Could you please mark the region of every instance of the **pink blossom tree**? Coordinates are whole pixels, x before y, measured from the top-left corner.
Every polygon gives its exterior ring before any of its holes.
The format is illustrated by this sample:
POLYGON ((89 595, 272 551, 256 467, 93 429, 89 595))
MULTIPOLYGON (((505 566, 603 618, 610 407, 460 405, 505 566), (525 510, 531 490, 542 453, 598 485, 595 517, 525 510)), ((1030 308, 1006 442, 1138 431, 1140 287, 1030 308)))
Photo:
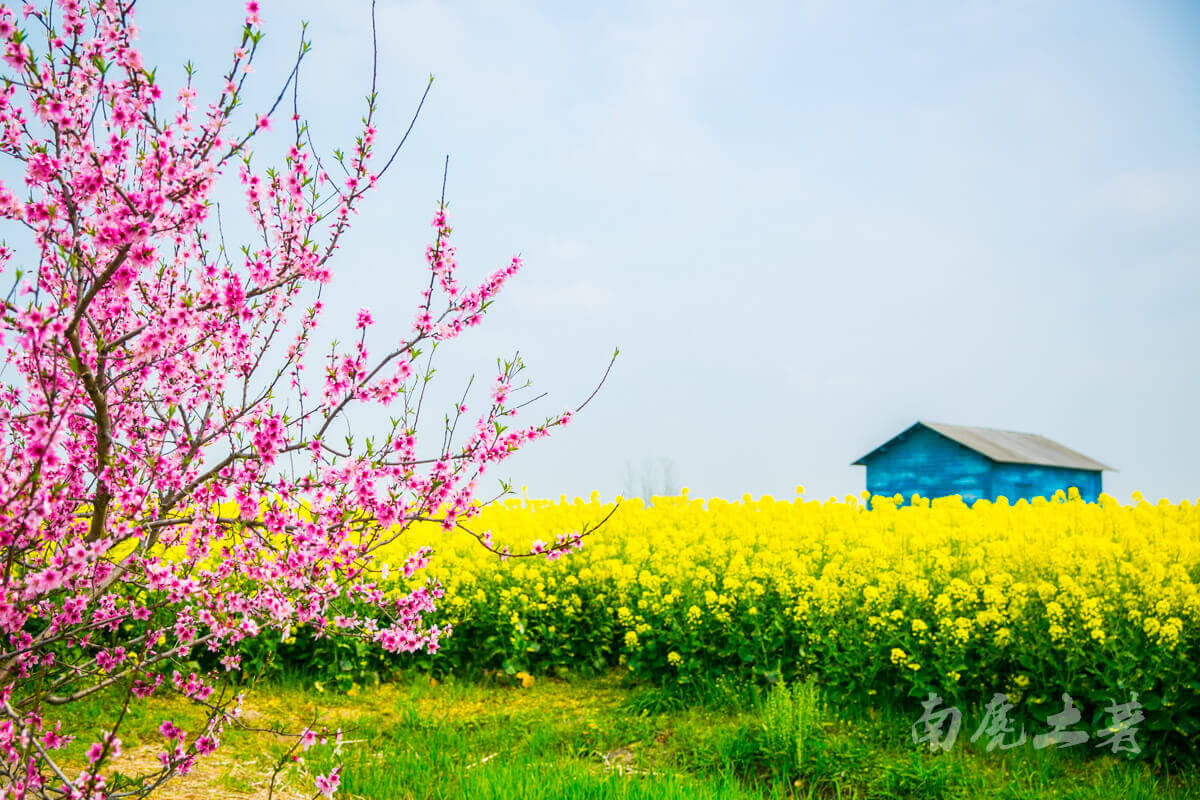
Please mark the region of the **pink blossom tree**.
MULTIPOLYGON (((323 162, 297 109, 281 111, 292 144, 271 169, 257 169, 248 146, 274 119, 288 92, 260 115, 242 116, 243 88, 261 38, 257 2, 250 3, 218 95, 202 104, 190 79, 168 99, 134 46, 133 0, 59 0, 42 9, 0 7, 3 85, 0 91, 0 150, 9 159, 0 207, 7 229, 0 264, 12 287, 0 306, 0 541, 4 559, 0 598, 0 791, 13 798, 143 796, 218 747, 224 729, 238 720, 239 642, 306 624, 327 634, 361 637, 389 651, 436 651, 442 631, 422 621, 441 593, 436 584, 388 583, 374 554, 423 520, 461 529, 478 510, 477 481, 494 465, 571 418, 571 411, 517 427, 519 358, 502 363, 481 414, 456 404, 431 447, 418 440, 422 390, 431 375, 418 354, 477 325, 495 296, 522 265, 517 257, 474 286, 460 286, 444 200, 434 216, 426 288, 414 304, 412 329, 403 340, 378 343, 370 311, 357 314, 351 346, 310 354, 323 312, 318 289, 332 278, 332 259, 358 208, 396 154, 377 157, 375 76, 354 146, 323 162), (127 708, 156 693, 176 695, 206 709, 206 724, 189 731, 163 719, 160 767, 136 782, 111 776, 127 708), (100 737, 88 732, 85 763, 69 766, 57 756, 78 731, 63 729, 62 707, 101 692, 112 699, 112 722, 100 737), (239 180, 255 241, 229 252, 214 220, 214 188, 223 177, 239 180), (332 441, 352 408, 382 406, 392 421, 367 435, 332 441), (198 674, 180 666, 202 650, 220 668, 198 674)), ((410 577, 431 556, 431 542, 410 542, 403 574, 410 577)), ((551 558, 578 546, 587 526, 538 551, 551 558)), ((316 780, 318 793, 333 794, 337 771, 316 780)), ((307 45, 303 40, 289 83, 293 90, 307 45)), ((307 748, 316 738, 311 730, 297 733, 296 746, 307 748)))

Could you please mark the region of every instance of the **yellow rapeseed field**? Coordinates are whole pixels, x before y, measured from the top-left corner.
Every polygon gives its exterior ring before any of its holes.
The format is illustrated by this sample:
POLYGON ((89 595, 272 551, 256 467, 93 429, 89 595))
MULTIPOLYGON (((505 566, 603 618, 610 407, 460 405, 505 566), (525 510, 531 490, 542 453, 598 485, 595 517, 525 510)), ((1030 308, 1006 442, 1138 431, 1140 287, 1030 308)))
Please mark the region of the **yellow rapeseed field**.
MULTIPOLYGON (((1135 691, 1150 725, 1178 744, 1195 746, 1200 721, 1200 509, 1189 503, 1121 503, 1105 495, 1095 504, 1059 495, 1048 500, 966 504, 954 498, 900 505, 893 500, 823 502, 744 497, 740 502, 695 499, 681 496, 626 500, 580 552, 553 562, 540 558, 499 560, 466 535, 417 532, 438 545, 428 571, 448 589, 439 614, 455 628, 438 658, 446 670, 491 669, 540 673, 591 673, 618 665, 659 686, 684 688, 719 678, 771 682, 815 674, 826 687, 863 703, 906 702, 934 691, 949 701, 981 702, 1001 691, 1033 713, 1059 711, 1064 691, 1100 719, 1103 705, 1128 701, 1135 691)), ((518 550, 602 519, 613 507, 594 495, 588 500, 513 500, 487 507, 468 526, 518 550)))

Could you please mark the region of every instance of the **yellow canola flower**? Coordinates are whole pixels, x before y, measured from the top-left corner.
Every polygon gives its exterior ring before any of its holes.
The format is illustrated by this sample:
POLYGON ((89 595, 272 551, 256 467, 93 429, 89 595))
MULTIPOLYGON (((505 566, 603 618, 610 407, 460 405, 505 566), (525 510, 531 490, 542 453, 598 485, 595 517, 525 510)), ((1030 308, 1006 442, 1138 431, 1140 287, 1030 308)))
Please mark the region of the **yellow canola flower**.
MULTIPOLYGON (((440 579, 447 590, 438 607, 451 610, 460 631, 502 629, 512 654, 559 658, 570 669, 587 645, 614 661, 622 643, 631 667, 664 670, 686 661, 691 669, 719 652, 723 642, 749 643, 749 659, 770 631, 786 632, 785 668, 824 665, 855 647, 859 664, 906 664, 905 670, 885 670, 891 679, 932 680, 986 687, 996 681, 994 666, 978 675, 959 665, 1013 660, 1032 647, 1044 663, 1097 663, 1098 654, 1132 653, 1147 664, 1161 663, 1164 674, 1199 645, 1200 624, 1200 504, 1120 503, 1108 495, 1091 504, 1065 493, 1049 500, 966 504, 953 498, 902 506, 885 499, 828 501, 744 497, 737 502, 681 495, 624 501, 606 524, 586 539, 582 551, 552 561, 540 558, 500 560, 463 532, 447 533, 434 523, 419 523, 375 556, 388 563, 402 564, 411 550, 429 543, 436 554, 414 580, 440 579)), ((551 501, 517 497, 483 507, 463 524, 476 531, 490 531, 496 546, 519 552, 605 518, 614 505, 595 496, 551 501)), ((758 667, 773 668, 780 654, 764 653, 758 667)), ((461 639, 450 646, 472 647, 461 639)))

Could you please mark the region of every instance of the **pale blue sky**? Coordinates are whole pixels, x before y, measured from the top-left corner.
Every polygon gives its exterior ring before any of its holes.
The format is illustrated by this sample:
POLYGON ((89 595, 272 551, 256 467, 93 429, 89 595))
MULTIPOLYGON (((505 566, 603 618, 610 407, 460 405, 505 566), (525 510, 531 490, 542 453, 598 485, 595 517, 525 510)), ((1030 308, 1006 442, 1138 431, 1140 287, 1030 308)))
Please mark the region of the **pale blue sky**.
MULTIPOLYGON (((366 304, 398 334, 410 320, 444 154, 451 155, 449 197, 464 272, 477 278, 520 251, 528 267, 443 366, 453 385, 472 370, 488 376, 495 357, 520 347, 549 412, 584 398, 616 345, 623 351, 607 387, 571 427, 513 460, 506 472, 536 496, 621 491, 626 466, 667 457, 695 496, 790 495, 802 483, 812 498, 859 492, 864 475, 848 463, 919 418, 1041 433, 1120 469, 1105 476, 1106 490, 1125 499, 1133 488, 1174 498, 1200 496, 1200 316, 1200 15, 1185 3, 525 3, 420 1, 379 3, 384 144, 400 137, 429 73, 437 76, 429 102, 397 166, 361 217, 334 273, 333 316, 349 331, 355 309, 366 304)), ((369 81, 369 2, 261 2, 265 31, 256 95, 264 101, 286 73, 301 19, 309 20, 314 49, 304 68, 301 104, 325 150, 348 143, 369 81)), ((215 82, 242 16, 241 2, 159 2, 139 4, 144 50, 166 84, 178 83, 188 56, 215 82)))

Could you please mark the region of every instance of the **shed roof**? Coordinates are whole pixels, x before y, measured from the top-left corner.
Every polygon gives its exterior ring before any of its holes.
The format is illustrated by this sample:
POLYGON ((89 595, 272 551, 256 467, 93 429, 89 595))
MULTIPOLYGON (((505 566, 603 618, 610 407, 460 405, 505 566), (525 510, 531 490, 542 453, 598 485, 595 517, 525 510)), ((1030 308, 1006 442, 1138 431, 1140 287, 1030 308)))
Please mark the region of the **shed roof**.
POLYGON ((1040 435, 978 427, 962 426, 924 421, 920 421, 852 463, 863 466, 866 460, 918 426, 926 427, 943 436, 983 455, 996 462, 1040 465, 1089 470, 1116 470, 1104 464, 1040 435))

